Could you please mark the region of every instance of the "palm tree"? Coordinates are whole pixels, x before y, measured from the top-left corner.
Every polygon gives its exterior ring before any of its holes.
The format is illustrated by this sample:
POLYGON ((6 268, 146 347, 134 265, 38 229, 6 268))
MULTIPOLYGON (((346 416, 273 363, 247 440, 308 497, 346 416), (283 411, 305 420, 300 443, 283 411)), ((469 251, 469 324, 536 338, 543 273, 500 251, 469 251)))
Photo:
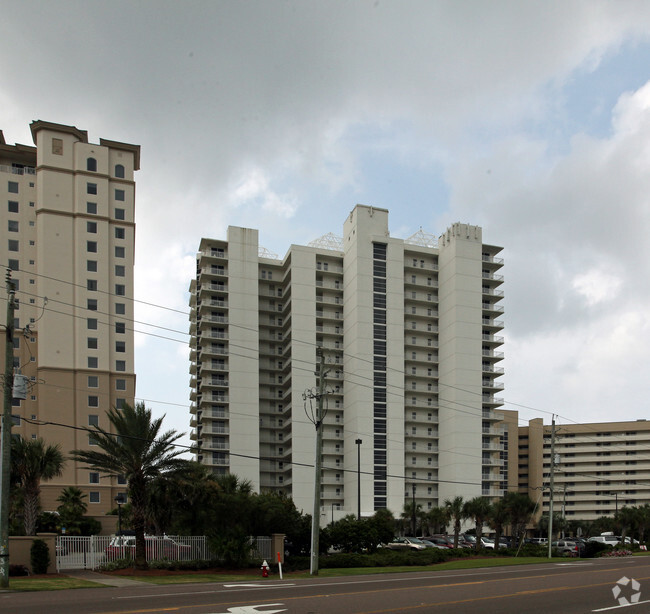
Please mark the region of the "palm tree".
MULTIPOLYGON (((470 518, 474 520, 476 527, 476 549, 479 550, 482 548, 482 529, 490 514, 492 507, 490 500, 483 496, 478 496, 466 502, 463 507, 463 512, 466 518, 470 518)), ((498 548, 498 543, 494 546, 498 548)))
POLYGON ((503 528, 509 521, 509 511, 504 498, 501 498, 492 504, 490 512, 487 521, 488 525, 495 531, 495 544, 499 543, 503 532, 503 528))
POLYGON ((428 511, 427 518, 427 522, 431 530, 430 533, 441 533, 446 531, 446 528, 450 521, 450 517, 448 508, 444 506, 437 506, 428 511))
POLYGON ((621 543, 625 543, 625 539, 628 532, 637 528, 640 515, 638 509, 639 508, 625 506, 619 510, 616 519, 621 529, 621 543))
POLYGON ((111 476, 124 476, 128 483, 127 491, 132 513, 132 523, 136 538, 135 559, 136 568, 143 569, 147 568, 145 548, 145 528, 148 494, 152 480, 184 466, 189 462, 178 457, 183 451, 175 448, 174 444, 182 435, 173 430, 161 433, 161 429, 163 418, 153 419, 151 412, 142 402, 133 407, 125 403, 120 410, 113 408, 106 413, 114 432, 110 432, 99 426, 86 428, 101 451, 89 450, 73 450, 71 459, 88 464, 93 469, 111 476))
POLYGON ((57 500, 60 504, 57 508, 61 521, 62 526, 66 527, 66 531, 71 534, 76 534, 78 531, 78 524, 87 510, 87 504, 83 501, 87 496, 78 487, 70 486, 63 490, 57 500))
POLYGON ((414 538, 417 534, 417 527, 420 526, 422 535, 423 522, 426 516, 424 512, 421 504, 410 501, 406 501, 404 504, 403 511, 401 515, 405 526, 410 526, 414 538), (415 524, 413 521, 415 518, 415 524))
POLYGON ((507 510, 510 523, 512 527, 512 534, 517 540, 517 545, 524 535, 527 525, 530 520, 535 508, 535 502, 525 493, 511 491, 506 493, 502 499, 507 510))
POLYGON ((34 535, 40 502, 40 483, 61 475, 65 462, 59 445, 46 445, 42 438, 26 440, 21 437, 12 438, 11 463, 12 481, 21 486, 24 498, 23 513, 23 522, 26 535, 34 535))
POLYGON ((461 527, 461 523, 465 516, 463 509, 463 496, 457 496, 452 500, 448 499, 443 503, 448 510, 450 519, 452 519, 454 524, 454 548, 458 547, 459 534, 461 527))

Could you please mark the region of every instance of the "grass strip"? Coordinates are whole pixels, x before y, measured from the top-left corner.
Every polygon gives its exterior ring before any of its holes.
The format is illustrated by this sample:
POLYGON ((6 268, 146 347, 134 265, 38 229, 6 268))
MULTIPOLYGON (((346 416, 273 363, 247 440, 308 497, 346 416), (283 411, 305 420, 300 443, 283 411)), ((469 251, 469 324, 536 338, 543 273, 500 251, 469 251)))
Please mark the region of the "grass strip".
POLYGON ((98 588, 105 587, 105 585, 89 581, 68 577, 39 578, 21 577, 11 577, 9 583, 9 591, 44 591, 89 588, 98 588))

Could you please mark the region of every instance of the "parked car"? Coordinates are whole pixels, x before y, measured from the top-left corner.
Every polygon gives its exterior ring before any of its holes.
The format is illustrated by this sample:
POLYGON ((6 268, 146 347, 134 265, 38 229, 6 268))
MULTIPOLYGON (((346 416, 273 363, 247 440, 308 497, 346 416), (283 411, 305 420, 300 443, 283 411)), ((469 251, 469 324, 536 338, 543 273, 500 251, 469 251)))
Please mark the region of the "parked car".
POLYGON ((548 539, 543 537, 534 537, 529 540, 529 544, 530 543, 538 545, 547 545, 548 543, 548 539))
POLYGON ((579 546, 575 541, 565 540, 559 540, 552 542, 551 546, 555 549, 560 553, 566 556, 579 556, 581 548, 579 546))
POLYGON ((590 537, 588 541, 591 542, 601 543, 606 545, 615 546, 620 542, 620 538, 616 536, 612 535, 602 535, 590 537))
POLYGON ((439 544, 434 542, 427 539, 421 539, 421 541, 427 548, 431 548, 444 549, 444 550, 448 549, 448 546, 439 544))
POLYGON ((433 543, 446 548, 453 548, 453 538, 443 535, 434 535, 426 537, 427 540, 433 542, 433 543))
POLYGON ((424 550, 428 547, 418 538, 412 537, 395 537, 392 541, 385 545, 386 548, 394 550, 424 550))
MULTIPOLYGON (((490 549, 495 549, 495 543, 493 539, 486 537, 481 537, 483 547, 490 549)), ((501 543, 499 547, 506 547, 506 545, 501 543)))
MULTIPOLYGON (((191 546, 178 543, 169 537, 165 536, 145 536, 146 557, 153 559, 161 559, 165 558, 169 559, 182 560, 191 558, 191 546)), ((133 558, 135 555, 135 536, 127 535, 129 536, 116 536, 112 538, 105 551, 107 558, 111 560, 119 558, 133 558)))

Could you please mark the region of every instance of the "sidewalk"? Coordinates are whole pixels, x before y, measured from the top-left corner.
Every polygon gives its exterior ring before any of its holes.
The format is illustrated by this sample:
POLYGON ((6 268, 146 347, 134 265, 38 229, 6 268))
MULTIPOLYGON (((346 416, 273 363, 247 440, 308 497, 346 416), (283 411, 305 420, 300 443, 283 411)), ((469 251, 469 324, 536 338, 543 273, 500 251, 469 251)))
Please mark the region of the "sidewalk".
POLYGON ((118 587, 143 586, 152 586, 151 584, 130 579, 119 576, 108 575, 89 570, 65 570, 65 575, 75 578, 103 584, 107 586, 118 587))

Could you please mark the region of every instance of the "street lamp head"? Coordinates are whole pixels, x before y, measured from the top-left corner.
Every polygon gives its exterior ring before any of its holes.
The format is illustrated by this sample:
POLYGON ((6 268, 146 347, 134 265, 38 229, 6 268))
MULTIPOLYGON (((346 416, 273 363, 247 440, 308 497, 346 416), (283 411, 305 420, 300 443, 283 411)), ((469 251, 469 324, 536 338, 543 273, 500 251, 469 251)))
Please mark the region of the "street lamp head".
POLYGON ((355 442, 355 444, 359 445, 362 444, 362 440, 360 439, 356 439, 355 442))

